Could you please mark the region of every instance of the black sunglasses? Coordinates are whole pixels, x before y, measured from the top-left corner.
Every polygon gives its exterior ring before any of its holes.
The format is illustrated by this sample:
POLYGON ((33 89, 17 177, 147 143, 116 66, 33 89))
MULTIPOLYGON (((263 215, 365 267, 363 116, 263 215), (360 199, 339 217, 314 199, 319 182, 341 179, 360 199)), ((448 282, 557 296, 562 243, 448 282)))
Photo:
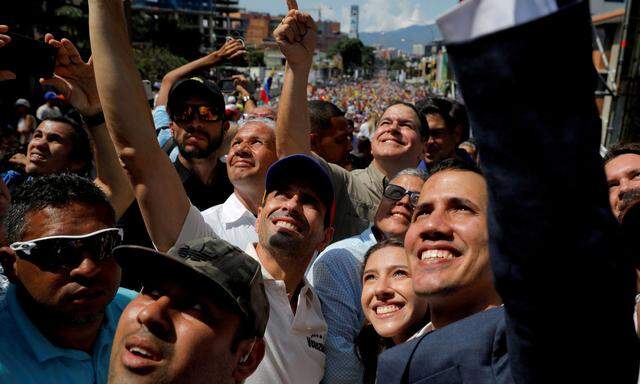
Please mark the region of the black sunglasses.
POLYGON ((184 122, 189 121, 194 119, 197 114, 201 121, 212 122, 217 122, 222 119, 220 115, 211 107, 208 105, 197 105, 185 104, 177 109, 173 116, 173 120, 177 122, 184 122))
POLYGON ((15 251, 19 257, 32 262, 47 270, 54 271, 65 268, 72 269, 78 266, 86 256, 97 262, 102 262, 112 257, 112 249, 121 243, 123 238, 123 230, 118 228, 107 228, 83 235, 65 235, 45 237, 22 242, 15 242, 10 245, 11 249, 15 251))
POLYGON ((394 201, 398 201, 402 199, 406 195, 408 194, 411 205, 415 207, 418 203, 419 198, 421 194, 418 192, 408 191, 404 188, 400 186, 392 184, 388 184, 385 188, 383 192, 383 196, 389 199, 394 201))

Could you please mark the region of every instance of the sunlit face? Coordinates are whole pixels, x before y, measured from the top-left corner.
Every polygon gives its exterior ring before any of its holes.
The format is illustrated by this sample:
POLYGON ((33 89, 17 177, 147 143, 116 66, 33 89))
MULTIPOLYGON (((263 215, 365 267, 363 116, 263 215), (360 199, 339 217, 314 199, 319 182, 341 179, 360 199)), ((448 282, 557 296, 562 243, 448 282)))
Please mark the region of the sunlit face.
POLYGON ((65 171, 76 171, 82 168, 82 164, 71 160, 74 142, 73 140, 74 134, 73 128, 67 123, 45 120, 37 127, 27 148, 27 159, 26 172, 30 174, 46 174, 59 173, 65 171))
POLYGON ((487 199, 486 184, 483 177, 470 171, 449 170, 436 173, 425 182, 410 226, 405 238, 405 246, 410 259, 414 288, 419 295, 445 297, 451 293, 485 289, 492 286, 492 275, 489 261, 487 221, 487 199))
MULTIPOLYGON (((99 262, 94 260, 89 250, 84 250, 85 258, 73 267, 66 267, 53 270, 44 267, 36 261, 28 260, 18 255, 13 268, 21 286, 26 290, 32 301, 53 319, 68 324, 89 324, 101 320, 106 306, 113 299, 120 282, 120 268, 112 257, 99 262)), ((64 207, 46 207, 40 210, 29 212, 25 215, 25 228, 20 242, 56 235, 83 235, 114 226, 113 218, 105 207, 92 207, 85 204, 73 203, 64 207)))
POLYGON ((388 108, 384 113, 380 120, 372 139, 372 151, 374 158, 383 158, 409 162, 414 166, 418 164, 423 150, 423 146, 419 132, 420 128, 420 122, 418 116, 411 108, 401 104, 397 104, 388 108))
POLYGON ((315 135, 312 141, 312 149, 320 156, 328 162, 340 165, 346 165, 349 161, 348 156, 352 149, 352 141, 351 143, 352 130, 349 125, 347 119, 343 117, 331 117, 332 127, 315 135))
POLYGON ((615 216, 619 217, 621 213, 620 210, 621 206, 620 203, 625 195, 632 190, 640 188, 640 155, 629 153, 618 156, 606 163, 605 168, 605 173, 609 189, 609 199, 612 210, 615 216))
POLYGON ((460 139, 459 130, 450 128, 445 125, 445 121, 440 114, 427 114, 426 118, 429 126, 429 138, 425 145, 425 151, 424 158, 426 163, 430 165, 435 164, 446 159, 455 157, 455 149, 460 139))
MULTIPOLYGON (((224 134, 228 127, 228 123, 221 120, 215 121, 202 121, 196 112, 190 120, 186 121, 172 121, 170 125, 173 133, 173 137, 177 145, 181 155, 186 158, 192 158, 196 159, 205 158, 214 153, 220 146, 223 140, 224 134)), ((209 101, 197 96, 191 96, 185 100, 182 104, 195 106, 206 105, 211 106, 209 101)), ((222 119, 222 115, 218 117, 222 119)))
POLYGON ((232 140, 227 159, 227 170, 230 181, 236 186, 250 182, 252 186, 259 185, 262 189, 265 184, 266 174, 269 167, 278 159, 275 146, 275 134, 274 130, 259 122, 250 122, 240 128, 232 140))
POLYGON ((378 250, 370 255, 364 267, 362 282, 363 286, 361 300, 361 304, 366 318, 373 326, 379 335, 386 338, 393 338, 396 343, 404 342, 410 336, 415 327, 425 318, 427 311, 427 305, 425 299, 416 295, 413 288, 412 278, 406 254, 403 248, 395 246, 389 246, 378 250))
MULTIPOLYGON (((388 238, 394 238, 403 239, 410 224, 414 208, 410 201, 409 195, 405 195, 400 200, 395 201, 383 196, 377 211, 375 219, 375 226, 388 238)), ((420 193, 423 183, 422 179, 416 176, 403 175, 391 181, 390 184, 398 185, 408 191, 420 193)))
POLYGON ((333 229, 324 227, 324 216, 329 213, 320 199, 311 186, 304 183, 293 183, 281 187, 267 194, 264 205, 259 209, 256 229, 261 244, 278 250, 278 254, 299 257, 310 257, 314 251, 321 251, 331 239, 333 229))
POLYGON ((127 306, 121 316, 115 336, 112 348, 109 378, 109 384, 142 383, 210 383, 214 377, 216 382, 225 383, 235 382, 233 375, 239 360, 238 351, 233 351, 232 342, 240 324, 240 317, 221 306, 209 295, 204 294, 198 289, 188 289, 194 285, 190 279, 172 277, 171 281, 167 278, 157 282, 145 281, 142 293, 127 306))

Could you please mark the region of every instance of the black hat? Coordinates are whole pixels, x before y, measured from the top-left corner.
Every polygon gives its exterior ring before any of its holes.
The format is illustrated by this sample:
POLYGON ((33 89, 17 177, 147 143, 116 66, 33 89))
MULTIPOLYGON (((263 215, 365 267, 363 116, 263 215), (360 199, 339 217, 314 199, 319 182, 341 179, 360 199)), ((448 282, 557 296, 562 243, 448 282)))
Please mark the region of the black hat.
POLYGON ((193 77, 179 80, 174 84, 169 92, 167 104, 167 109, 171 117, 173 112, 178 106, 188 98, 192 96, 199 96, 210 102, 212 107, 220 116, 224 116, 225 108, 225 104, 224 97, 217 85, 212 81, 199 77, 193 77))
POLYGON ((236 247, 220 239, 204 238, 189 242, 172 248, 166 253, 162 253, 150 248, 126 245, 115 247, 112 252, 116 260, 125 271, 131 271, 136 276, 141 278, 157 276, 160 271, 185 274, 197 286, 202 283, 211 288, 210 293, 217 300, 224 300, 235 306, 234 311, 240 313, 252 328, 253 336, 263 337, 269 316, 269 305, 266 295, 260 265, 257 261, 236 247))

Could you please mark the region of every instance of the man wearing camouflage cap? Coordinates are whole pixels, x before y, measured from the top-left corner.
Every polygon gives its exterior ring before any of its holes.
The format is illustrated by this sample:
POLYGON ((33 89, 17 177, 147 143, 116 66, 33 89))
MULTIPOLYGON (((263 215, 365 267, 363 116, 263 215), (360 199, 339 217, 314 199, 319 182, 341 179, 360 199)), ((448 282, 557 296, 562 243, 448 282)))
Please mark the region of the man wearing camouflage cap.
POLYGON ((123 269, 129 271, 142 281, 143 287, 140 295, 125 308, 117 328, 112 349, 109 376, 109 383, 241 383, 256 370, 265 353, 264 333, 269 317, 269 305, 265 293, 260 264, 237 248, 220 239, 203 238, 173 248, 165 254, 149 248, 134 246, 122 246, 114 248, 114 256, 123 269))

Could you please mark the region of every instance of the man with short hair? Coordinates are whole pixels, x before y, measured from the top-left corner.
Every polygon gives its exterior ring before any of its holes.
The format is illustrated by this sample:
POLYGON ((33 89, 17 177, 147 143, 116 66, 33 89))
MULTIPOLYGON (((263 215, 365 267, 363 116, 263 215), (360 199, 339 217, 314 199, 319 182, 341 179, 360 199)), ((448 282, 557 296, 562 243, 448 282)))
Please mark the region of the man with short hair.
POLYGON ((609 200, 613 213, 619 220, 626 209, 630 206, 632 201, 638 200, 640 191, 640 143, 628 143, 616 145, 610 148, 604 159, 604 168, 609 190, 609 200), (636 197, 630 196, 631 195, 636 195, 636 197))
POLYGON ((464 153, 459 152, 458 145, 462 142, 463 126, 459 124, 454 115, 454 105, 452 101, 441 97, 432 97, 416 102, 416 106, 425 116, 429 125, 429 137, 425 144, 424 162, 427 169, 446 159, 453 158, 470 158, 464 153))
POLYGON ((349 154, 352 149, 351 139, 352 131, 343 111, 330 102, 318 100, 313 100, 308 103, 310 122, 310 133, 309 137, 311 150, 326 161, 340 166, 346 169, 350 164, 349 154))
POLYGON ((6 297, 0 304, 0 381, 10 383, 106 383, 110 351, 116 324, 123 310, 135 293, 119 287, 120 269, 111 256, 111 249, 120 243, 122 232, 115 227, 115 213, 105 195, 89 180, 73 174, 58 174, 35 178, 20 185, 14 192, 4 222, 10 247, 0 248, 0 255, 3 267, 11 283, 6 297))
POLYGON ((171 249, 167 254, 152 249, 135 246, 119 246, 114 249, 114 256, 122 268, 142 281, 142 292, 124 310, 114 337, 109 374, 109 384, 172 383, 241 383, 256 370, 264 355, 265 343, 263 338, 269 315, 269 308, 259 264, 244 252, 220 239, 204 238, 171 249))
POLYGON ((414 208, 419 198, 422 185, 427 177, 426 172, 411 167, 395 175, 386 187, 376 215, 374 225, 358 235, 332 244, 321 253, 309 269, 307 276, 322 301, 323 314, 328 325, 327 342, 327 360, 323 383, 345 383, 363 382, 363 367, 355 353, 355 341, 365 321, 361 303, 363 258, 369 248, 382 240, 393 238, 403 240, 410 223, 414 208))
MULTIPOLYGON (((330 172, 336 189, 337 212, 335 226, 335 241, 356 235, 368 228, 373 221, 384 190, 385 180, 406 168, 416 167, 422 157, 424 141, 428 138, 428 125, 422 114, 411 104, 398 101, 392 103, 383 113, 372 139, 372 152, 374 159, 366 169, 362 170, 347 171, 338 165, 328 163, 324 164, 330 172)), ((309 138, 310 129, 306 93, 306 86, 317 40, 316 24, 308 14, 292 9, 274 32, 274 37, 287 61, 284 84, 280 98, 276 136, 278 155, 283 156, 299 153, 312 153, 309 138)))
MULTIPOLYGON (((275 149, 275 124, 271 119, 250 118, 241 122, 230 146, 226 161, 228 176, 234 186, 234 191, 223 204, 216 205, 202 212, 196 226, 188 225, 188 221, 180 227, 176 245, 191 239, 202 237, 209 232, 200 233, 198 228, 208 226, 216 235, 238 247, 245 250, 248 245, 258 241, 258 236, 255 229, 256 217, 264 195, 265 180, 268 168, 277 160, 275 149)), ((195 217, 200 216, 194 212, 195 217)))

